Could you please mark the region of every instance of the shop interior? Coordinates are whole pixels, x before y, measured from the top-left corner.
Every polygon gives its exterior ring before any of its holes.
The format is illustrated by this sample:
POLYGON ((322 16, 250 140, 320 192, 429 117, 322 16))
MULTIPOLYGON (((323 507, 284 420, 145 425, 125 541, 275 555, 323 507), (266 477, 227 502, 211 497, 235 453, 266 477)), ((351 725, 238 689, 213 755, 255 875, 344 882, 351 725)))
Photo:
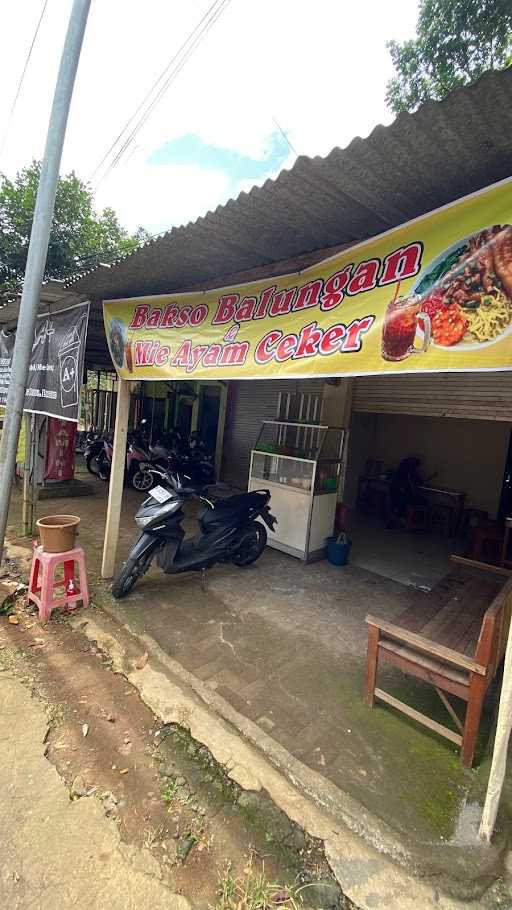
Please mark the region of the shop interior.
POLYGON ((349 508, 348 529, 352 540, 351 563, 422 590, 429 590, 445 575, 449 558, 452 553, 499 565, 509 554, 503 554, 505 517, 510 514, 511 428, 508 422, 421 416, 404 414, 352 412, 344 500, 349 508))

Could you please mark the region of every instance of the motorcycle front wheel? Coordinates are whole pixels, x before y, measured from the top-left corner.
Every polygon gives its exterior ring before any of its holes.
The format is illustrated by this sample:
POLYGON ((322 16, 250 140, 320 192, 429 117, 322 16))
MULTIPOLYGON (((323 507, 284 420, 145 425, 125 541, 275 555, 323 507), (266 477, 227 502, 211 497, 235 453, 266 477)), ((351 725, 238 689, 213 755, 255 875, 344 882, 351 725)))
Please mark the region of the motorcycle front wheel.
POLYGON ((137 559, 129 559, 124 563, 112 584, 112 594, 115 599, 122 599, 130 592, 137 580, 143 576, 148 570, 155 552, 159 548, 157 543, 148 555, 147 552, 137 559))
POLYGON ((235 553, 232 558, 232 563, 238 567, 246 567, 254 563, 259 557, 265 548, 267 541, 267 534, 266 529, 262 523, 254 521, 243 530, 241 539, 235 553))

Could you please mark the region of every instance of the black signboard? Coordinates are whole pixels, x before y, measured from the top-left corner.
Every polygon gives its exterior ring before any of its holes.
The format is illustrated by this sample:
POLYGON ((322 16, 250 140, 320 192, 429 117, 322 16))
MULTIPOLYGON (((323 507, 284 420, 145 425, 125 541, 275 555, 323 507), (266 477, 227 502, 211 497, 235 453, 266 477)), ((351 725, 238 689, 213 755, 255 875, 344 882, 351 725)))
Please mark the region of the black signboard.
MULTIPOLYGON (((39 315, 37 319, 26 391, 24 411, 42 414, 77 422, 78 417, 89 309, 89 302, 51 313, 39 315)), ((0 332, 0 406, 5 406, 11 377, 12 362, 16 332, 0 332)))

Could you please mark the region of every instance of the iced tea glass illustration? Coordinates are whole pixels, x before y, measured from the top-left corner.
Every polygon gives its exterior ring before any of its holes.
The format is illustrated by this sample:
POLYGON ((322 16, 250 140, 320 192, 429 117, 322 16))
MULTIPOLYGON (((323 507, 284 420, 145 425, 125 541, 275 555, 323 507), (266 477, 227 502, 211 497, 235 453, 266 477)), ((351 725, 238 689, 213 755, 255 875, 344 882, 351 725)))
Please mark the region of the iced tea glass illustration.
POLYGON ((381 351, 383 359, 394 362, 403 360, 415 353, 424 353, 428 349, 431 333, 431 324, 428 314, 421 312, 421 297, 414 296, 394 299, 388 304, 384 319, 381 351), (420 347, 415 347, 415 340, 418 329, 423 331, 423 339, 420 347))

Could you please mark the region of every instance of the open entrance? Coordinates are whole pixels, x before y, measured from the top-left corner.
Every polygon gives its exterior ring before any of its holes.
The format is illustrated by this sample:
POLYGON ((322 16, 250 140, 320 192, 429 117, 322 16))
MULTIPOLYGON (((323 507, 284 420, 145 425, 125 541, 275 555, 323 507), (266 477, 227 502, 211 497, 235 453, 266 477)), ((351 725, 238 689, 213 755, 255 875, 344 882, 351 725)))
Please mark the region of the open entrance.
POLYGON ((453 553, 499 566, 503 560, 504 524, 510 480, 510 451, 511 425, 507 402, 500 400, 500 378, 471 377, 466 374, 464 378, 445 376, 436 389, 430 379, 407 377, 407 387, 401 377, 380 381, 378 388, 374 380, 357 380, 354 397, 344 499, 349 508, 349 529, 353 538, 352 561, 357 565, 405 584, 429 590, 444 576, 449 556, 453 553), (483 420, 485 397, 494 396, 494 411, 488 407, 483 420))

